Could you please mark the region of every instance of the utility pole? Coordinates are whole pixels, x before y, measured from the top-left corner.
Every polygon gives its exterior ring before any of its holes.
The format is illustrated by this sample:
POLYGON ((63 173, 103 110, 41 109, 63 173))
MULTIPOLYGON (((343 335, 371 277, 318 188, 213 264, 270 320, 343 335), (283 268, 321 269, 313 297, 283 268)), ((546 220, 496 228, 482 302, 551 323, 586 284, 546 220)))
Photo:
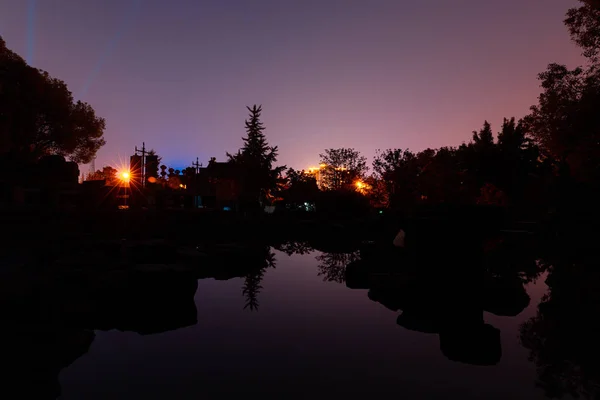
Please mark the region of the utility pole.
POLYGON ((135 154, 141 156, 141 172, 140 170, 141 178, 141 185, 144 187, 146 183, 145 176, 146 173, 145 168, 146 160, 146 156, 148 153, 145 148, 145 142, 142 143, 142 148, 138 149, 136 145, 135 150, 135 154))
POLYGON ((199 163, 199 159, 198 156, 195 163, 192 163, 192 166, 196 168, 195 169, 196 174, 199 174, 200 170, 200 169, 202 166, 203 165, 199 163))

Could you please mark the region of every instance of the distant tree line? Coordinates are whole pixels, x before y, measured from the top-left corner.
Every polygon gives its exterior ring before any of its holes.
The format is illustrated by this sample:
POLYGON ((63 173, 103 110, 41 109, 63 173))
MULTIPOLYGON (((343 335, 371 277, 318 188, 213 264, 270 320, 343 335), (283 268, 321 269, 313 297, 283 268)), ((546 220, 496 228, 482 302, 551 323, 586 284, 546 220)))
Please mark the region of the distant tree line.
MULTIPOLYGON (((321 156, 321 189, 337 191, 352 190, 359 193, 366 186, 369 190, 365 193, 372 205, 403 208, 423 203, 486 204, 517 206, 571 207, 575 202, 593 205, 598 198, 600 178, 600 11, 597 1, 581 1, 581 6, 568 10, 565 22, 573 41, 582 48, 587 65, 570 70, 564 65, 552 64, 538 76, 542 89, 538 102, 524 119, 506 118, 496 135, 486 120, 481 129, 472 133, 470 140, 457 147, 445 147, 414 152, 408 149, 394 148, 378 150, 372 164, 372 175, 367 175, 366 159, 353 149, 328 149, 321 156)), ((305 191, 304 199, 314 199, 314 187, 309 184, 311 177, 299 178, 304 172, 288 170, 288 198, 295 202, 303 200, 299 192, 305 191)))
MULTIPOLYGON (((226 153, 228 162, 236 166, 241 184, 240 202, 244 210, 261 210, 265 205, 284 204, 291 206, 319 201, 325 210, 339 211, 341 205, 407 208, 420 204, 483 204, 569 208, 575 201, 593 203, 598 198, 600 177, 600 31, 600 10, 596 1, 582 1, 580 6, 569 10, 564 21, 574 42, 581 48, 586 64, 572 70, 563 65, 551 64, 539 76, 542 92, 528 115, 520 120, 508 117, 496 133, 487 121, 462 145, 414 152, 404 147, 378 150, 369 170, 366 158, 353 148, 327 148, 320 156, 320 166, 317 172, 288 169, 277 165, 278 148, 268 143, 259 105, 249 106, 242 146, 235 154, 226 153)), ((23 59, 8 49, 0 37, 0 160, 35 160, 47 154, 59 154, 78 162, 89 162, 103 143, 104 119, 97 117, 89 104, 74 100, 65 83, 27 65, 23 59)), ((180 187, 186 176, 194 173, 194 167, 180 171, 160 164, 160 171, 156 171, 157 182, 172 188, 180 187)), ((91 175, 112 180, 114 172, 106 168, 91 175)))

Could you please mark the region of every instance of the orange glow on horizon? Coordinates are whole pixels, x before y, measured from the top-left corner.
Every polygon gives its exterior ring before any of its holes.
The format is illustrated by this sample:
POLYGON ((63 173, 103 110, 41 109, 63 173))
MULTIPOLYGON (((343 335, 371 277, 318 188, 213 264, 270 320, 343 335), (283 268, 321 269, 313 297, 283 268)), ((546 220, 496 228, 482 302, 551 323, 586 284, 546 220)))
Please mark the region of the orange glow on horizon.
MULTIPOLYGON (((312 166, 305 169, 305 172, 309 173, 313 173, 324 169, 328 167, 328 165, 324 163, 322 163, 318 165, 320 166, 312 166)), ((346 170, 346 168, 344 167, 337 167, 336 170, 346 170)))

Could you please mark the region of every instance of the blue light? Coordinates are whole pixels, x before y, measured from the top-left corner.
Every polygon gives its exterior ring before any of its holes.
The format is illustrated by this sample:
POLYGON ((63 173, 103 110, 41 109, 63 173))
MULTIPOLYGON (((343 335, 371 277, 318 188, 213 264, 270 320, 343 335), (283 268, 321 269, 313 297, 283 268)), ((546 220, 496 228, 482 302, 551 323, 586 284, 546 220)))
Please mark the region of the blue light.
POLYGON ((223 206, 223 211, 231 211, 231 208, 226 206, 224 208, 223 206))

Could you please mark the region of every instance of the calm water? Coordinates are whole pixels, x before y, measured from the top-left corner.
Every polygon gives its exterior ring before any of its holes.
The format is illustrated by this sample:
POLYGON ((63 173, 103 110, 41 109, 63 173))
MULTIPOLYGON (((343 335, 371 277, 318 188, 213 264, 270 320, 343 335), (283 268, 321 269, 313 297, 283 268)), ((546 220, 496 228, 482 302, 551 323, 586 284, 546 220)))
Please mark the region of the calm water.
POLYGON ((63 399, 220 399, 240 396, 284 399, 371 398, 382 395, 400 398, 521 399, 545 398, 543 390, 536 388, 536 367, 528 359, 529 351, 520 344, 519 327, 536 313, 538 303, 547 289, 543 276, 525 286, 532 301, 517 317, 500 317, 484 312, 484 321, 501 330, 502 359, 496 366, 477 366, 451 361, 441 352, 439 336, 407 330, 395 322, 399 314, 368 298, 368 289, 350 289, 342 282, 343 270, 335 266, 323 267, 317 252, 291 255, 275 251, 276 268, 267 268, 259 284, 255 301, 248 306, 248 291, 242 292, 248 282, 241 277, 219 282, 213 279, 199 280, 195 298, 198 324, 167 332, 151 335, 114 331, 98 331, 89 351, 60 373, 63 399))

